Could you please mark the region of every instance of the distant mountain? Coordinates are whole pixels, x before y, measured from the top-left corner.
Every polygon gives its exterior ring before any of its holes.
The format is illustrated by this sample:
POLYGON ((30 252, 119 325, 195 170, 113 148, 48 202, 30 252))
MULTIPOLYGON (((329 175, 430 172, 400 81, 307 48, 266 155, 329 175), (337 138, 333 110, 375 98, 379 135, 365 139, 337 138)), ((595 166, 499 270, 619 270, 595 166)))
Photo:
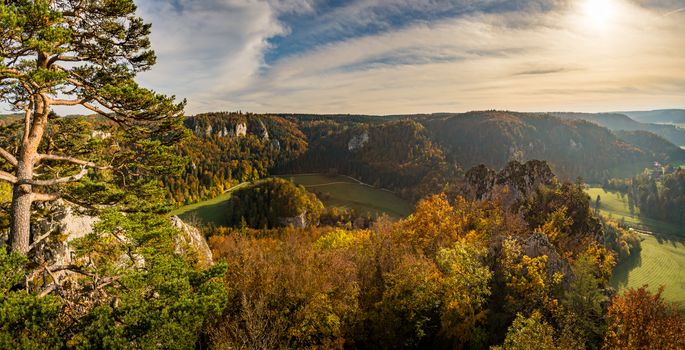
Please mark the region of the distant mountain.
POLYGON ((511 161, 545 160, 561 179, 572 180, 579 176, 590 182, 601 182, 612 177, 631 176, 653 162, 675 163, 685 161, 685 152, 663 137, 641 129, 661 126, 636 122, 624 115, 616 114, 599 115, 568 113, 561 115, 510 112, 506 111, 480 111, 466 113, 381 116, 353 115, 314 115, 294 114, 264 115, 233 113, 211 113, 186 118, 185 123, 192 135, 185 143, 177 146, 179 152, 190 160, 183 175, 164 179, 170 198, 177 203, 190 203, 215 196, 238 183, 250 181, 273 174, 285 174, 319 172, 350 175, 372 185, 388 189, 409 200, 416 200, 427 194, 451 190, 463 177, 463 170, 482 164, 499 170, 511 161))
POLYGON ((649 161, 655 152, 644 150, 619 138, 606 128, 584 120, 574 120, 558 118, 553 115, 492 111, 449 115, 426 119, 424 123, 435 141, 442 146, 448 161, 457 161, 464 169, 481 164, 498 169, 512 160, 522 161, 535 159, 548 161, 555 172, 563 178, 570 179, 580 176, 590 181, 595 181, 612 176, 611 169, 623 163, 636 163, 649 161))
POLYGON ((642 111, 638 111, 618 112, 626 115, 637 121, 648 123, 662 123, 681 124, 685 124, 685 109, 663 109, 665 110, 642 111))
POLYGON ((636 121, 625 114, 617 113, 597 113, 599 114, 583 113, 554 112, 548 114, 565 119, 577 119, 586 120, 603 126, 613 131, 648 131, 660 136, 676 145, 681 146, 685 146, 685 129, 671 125, 642 122, 636 121))
POLYGON ((680 162, 685 160, 685 151, 667 140, 651 132, 638 130, 636 131, 615 131, 615 134, 621 139, 640 148, 645 151, 650 153, 654 159, 661 159, 670 162, 680 162))

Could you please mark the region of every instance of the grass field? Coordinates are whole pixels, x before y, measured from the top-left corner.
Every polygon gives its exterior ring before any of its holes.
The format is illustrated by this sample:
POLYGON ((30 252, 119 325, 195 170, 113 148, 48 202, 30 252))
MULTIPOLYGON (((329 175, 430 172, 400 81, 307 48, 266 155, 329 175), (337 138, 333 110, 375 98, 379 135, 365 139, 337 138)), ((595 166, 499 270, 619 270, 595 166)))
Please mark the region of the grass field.
POLYGON ((679 226, 658 220, 640 217, 638 208, 635 208, 633 213, 630 212, 627 196, 623 196, 618 192, 609 192, 597 187, 593 187, 586 190, 593 204, 595 199, 599 194, 601 201, 600 210, 602 214, 618 221, 625 220, 626 224, 639 229, 665 234, 681 235, 685 238, 685 230, 679 226))
MULTIPOLYGON (((345 207, 354 209, 360 212, 375 215, 386 214, 394 218, 406 217, 411 211, 411 205, 391 192, 373 187, 362 183, 352 178, 343 176, 331 176, 315 174, 299 174, 297 175, 279 176, 305 187, 309 191, 317 193, 326 206, 345 207)), ((249 183, 243 183, 212 199, 181 207, 171 212, 171 215, 177 215, 181 218, 192 223, 203 224, 210 224, 216 226, 227 226, 226 216, 227 207, 232 191, 249 185, 249 183)))
POLYGON ((636 288, 648 283, 650 291, 655 291, 662 285, 666 286, 663 295, 665 300, 680 303, 681 308, 685 313, 685 239, 672 237, 668 239, 647 235, 642 235, 641 252, 632 256, 618 265, 614 270, 610 284, 619 291, 629 288, 636 288))
POLYGON ((617 265, 612 276, 611 285, 619 291, 629 288, 636 288, 648 283, 651 291, 656 291, 661 285, 665 285, 664 299, 681 303, 681 310, 685 311, 685 228, 670 224, 662 221, 639 217, 636 212, 631 214, 626 197, 622 197, 618 192, 608 192, 600 188, 589 188, 587 192, 593 201, 599 194, 601 199, 600 211, 604 215, 617 220, 623 219, 630 226, 652 232, 656 235, 641 235, 642 239, 641 245, 642 249, 639 255, 635 255, 617 265))
POLYGON ((386 214, 395 218, 405 217, 411 212, 412 208, 406 201, 389 191, 373 187, 362 183, 354 179, 344 176, 332 176, 320 174, 299 174, 297 175, 288 175, 280 176, 304 187, 308 190, 316 193, 326 206, 343 207, 351 208, 363 213, 369 213, 373 215, 386 214))
POLYGON ((226 226, 227 224, 225 217, 228 201, 231 197, 232 191, 249 185, 249 183, 241 183, 222 194, 212 199, 180 207, 169 214, 178 216, 182 219, 193 223, 198 222, 202 224, 211 224, 217 226, 226 226))

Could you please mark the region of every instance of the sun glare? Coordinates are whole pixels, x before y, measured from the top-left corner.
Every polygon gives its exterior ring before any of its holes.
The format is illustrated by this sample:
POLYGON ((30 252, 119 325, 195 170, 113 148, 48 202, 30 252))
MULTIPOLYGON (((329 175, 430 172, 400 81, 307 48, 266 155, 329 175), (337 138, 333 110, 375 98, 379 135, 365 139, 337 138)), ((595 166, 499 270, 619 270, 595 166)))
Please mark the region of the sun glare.
POLYGON ((613 0, 585 0, 582 8, 583 16, 586 18, 588 25, 594 29, 605 29, 614 16, 617 9, 613 0))

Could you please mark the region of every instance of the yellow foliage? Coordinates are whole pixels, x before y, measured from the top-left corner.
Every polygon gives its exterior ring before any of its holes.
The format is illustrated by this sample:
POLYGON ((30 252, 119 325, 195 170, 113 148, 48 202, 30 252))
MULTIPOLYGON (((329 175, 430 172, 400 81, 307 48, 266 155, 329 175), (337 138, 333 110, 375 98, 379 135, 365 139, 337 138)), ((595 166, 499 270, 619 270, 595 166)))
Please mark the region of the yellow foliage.
POLYGON ((561 283, 564 277, 562 273, 558 272, 550 275, 547 268, 548 256, 544 255, 536 257, 531 257, 524 255, 520 246, 514 239, 508 239, 503 242, 504 255, 503 268, 505 275, 508 293, 507 300, 511 307, 517 311, 542 307, 551 310, 555 308, 558 303, 558 301, 552 297, 550 291, 561 283))
POLYGON ((369 230, 363 230, 351 231, 340 229, 336 229, 327 233, 314 242, 313 246, 320 249, 342 249, 354 246, 369 238, 370 232, 369 230))
POLYGON ((563 206, 549 215, 546 222, 541 226, 536 229, 536 231, 547 235, 549 241, 558 247, 560 241, 567 237, 567 233, 573 223, 573 220, 567 216, 567 208, 563 206))
POLYGON ((488 227, 501 221, 496 218, 488 217, 484 211, 479 208, 472 202, 468 202, 462 197, 457 198, 454 205, 450 204, 444 193, 430 197, 419 202, 414 213, 403 222, 403 237, 412 246, 430 256, 434 256, 440 248, 449 246, 461 239, 465 239, 474 243, 484 242, 488 227))
POLYGON ((12 188, 9 184, 4 182, 0 182, 0 203, 7 203, 11 201, 12 197, 12 188))
POLYGON ((599 275, 605 283, 609 281, 613 270, 616 264, 614 253, 609 250, 603 246, 595 242, 595 243, 589 245, 585 251, 581 254, 588 257, 594 264, 597 268, 599 275))

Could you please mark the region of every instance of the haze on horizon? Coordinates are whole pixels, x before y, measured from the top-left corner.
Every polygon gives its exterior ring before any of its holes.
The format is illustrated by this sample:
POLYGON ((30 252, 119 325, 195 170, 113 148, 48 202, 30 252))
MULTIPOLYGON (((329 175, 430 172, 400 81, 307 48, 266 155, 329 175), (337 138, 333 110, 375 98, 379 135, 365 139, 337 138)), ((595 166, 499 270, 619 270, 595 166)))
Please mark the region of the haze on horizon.
POLYGON ((138 0, 139 10, 146 21, 152 22, 152 44, 158 55, 157 66, 141 76, 141 83, 156 90, 189 99, 187 113, 227 110, 270 112, 396 114, 487 109, 503 109, 523 111, 610 111, 685 107, 685 0, 523 0, 519 1, 419 0, 138 0))

